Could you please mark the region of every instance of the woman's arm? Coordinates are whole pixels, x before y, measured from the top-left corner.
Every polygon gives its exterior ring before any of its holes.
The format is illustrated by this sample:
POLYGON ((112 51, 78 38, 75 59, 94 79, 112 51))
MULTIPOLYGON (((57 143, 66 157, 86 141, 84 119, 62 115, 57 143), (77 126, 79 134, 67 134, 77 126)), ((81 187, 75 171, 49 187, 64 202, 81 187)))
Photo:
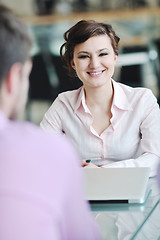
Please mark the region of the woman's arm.
POLYGON ((60 116, 61 111, 62 113, 61 105, 58 98, 52 103, 52 104, 45 114, 41 122, 40 123, 40 127, 44 130, 50 132, 57 132, 61 133, 63 132, 62 125, 62 120, 60 116))
POLYGON ((157 156, 153 154, 149 153, 144 153, 139 157, 135 159, 131 159, 119 161, 106 165, 102 166, 106 168, 110 168, 128 167, 149 167, 151 169, 150 173, 150 177, 152 177, 156 175, 157 173, 157 168, 160 161, 160 157, 157 156))
POLYGON ((140 127, 139 126, 141 137, 140 145, 142 152, 142 154, 136 158, 119 161, 109 164, 103 167, 150 167, 151 171, 149 176, 155 176, 157 172, 157 166, 160 160, 160 110, 155 97, 154 96, 151 92, 152 91, 148 91, 143 100, 143 102, 144 108, 143 106, 142 112, 143 118, 140 127))

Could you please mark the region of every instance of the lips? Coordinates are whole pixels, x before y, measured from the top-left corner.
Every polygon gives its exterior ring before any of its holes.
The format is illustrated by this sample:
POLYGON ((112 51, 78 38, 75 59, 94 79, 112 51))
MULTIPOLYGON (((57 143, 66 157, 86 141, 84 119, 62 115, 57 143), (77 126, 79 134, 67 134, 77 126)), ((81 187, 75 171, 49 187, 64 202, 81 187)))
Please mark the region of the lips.
POLYGON ((102 73, 102 71, 98 72, 93 72, 93 73, 91 72, 88 74, 93 75, 97 75, 102 73))
POLYGON ((101 70, 101 71, 87 72, 89 75, 95 77, 100 75, 106 70, 101 70))

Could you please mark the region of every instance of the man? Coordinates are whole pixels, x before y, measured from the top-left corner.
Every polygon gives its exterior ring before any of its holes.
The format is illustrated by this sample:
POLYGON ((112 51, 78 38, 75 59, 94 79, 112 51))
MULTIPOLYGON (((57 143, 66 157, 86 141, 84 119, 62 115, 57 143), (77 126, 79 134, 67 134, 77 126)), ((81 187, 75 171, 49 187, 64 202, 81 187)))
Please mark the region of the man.
POLYGON ((15 121, 20 113, 23 109, 27 100, 29 76, 31 69, 31 63, 29 53, 31 46, 31 42, 24 24, 5 7, 0 4, 0 240, 56 240, 99 239, 99 235, 96 224, 92 218, 89 207, 85 201, 82 184, 81 168, 78 164, 79 160, 74 150, 68 141, 64 137, 49 135, 30 123, 15 121))

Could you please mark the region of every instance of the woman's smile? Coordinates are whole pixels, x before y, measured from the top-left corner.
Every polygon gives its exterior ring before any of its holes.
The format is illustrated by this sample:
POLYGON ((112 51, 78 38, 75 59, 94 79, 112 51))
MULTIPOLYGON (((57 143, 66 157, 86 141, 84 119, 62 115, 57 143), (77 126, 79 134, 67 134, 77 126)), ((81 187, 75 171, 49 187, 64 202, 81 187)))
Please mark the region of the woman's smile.
POLYGON ((114 68, 117 57, 114 52, 111 42, 110 37, 109 39, 108 35, 104 34, 104 35, 95 36, 91 38, 90 38, 86 41, 75 46, 73 58, 72 62, 72 66, 75 70, 80 80, 83 82, 84 86, 97 87, 108 84, 108 81, 112 81, 111 80, 114 70, 114 68))
POLYGON ((92 78, 97 78, 101 77, 103 73, 105 70, 100 70, 102 71, 93 71, 87 72, 90 76, 92 78))

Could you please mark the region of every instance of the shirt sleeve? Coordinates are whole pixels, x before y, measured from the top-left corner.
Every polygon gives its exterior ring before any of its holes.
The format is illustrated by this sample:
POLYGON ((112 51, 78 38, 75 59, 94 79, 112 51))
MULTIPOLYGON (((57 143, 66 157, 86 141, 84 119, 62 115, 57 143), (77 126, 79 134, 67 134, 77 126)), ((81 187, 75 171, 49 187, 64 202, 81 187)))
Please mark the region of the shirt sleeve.
POLYGON ((160 159, 159 157, 153 154, 148 153, 144 153, 146 154, 143 154, 139 157, 135 159, 130 159, 119 161, 106 165, 102 166, 105 168, 109 168, 116 167, 114 168, 125 167, 149 167, 150 169, 150 177, 156 176, 157 172, 157 167, 159 163, 160 159))
POLYGON ((63 214, 65 222, 67 223, 67 228, 68 240, 74 239, 79 240, 83 239, 88 240, 92 239, 96 240, 100 239, 100 237, 97 224, 94 219, 89 205, 87 201, 85 199, 83 183, 83 174, 82 169, 79 165, 77 170, 77 165, 75 160, 74 158, 73 164, 74 166, 69 168, 70 172, 70 181, 68 180, 70 192, 68 192, 68 199, 66 196, 66 206, 67 206, 64 210, 64 214, 63 214))
POLYGON ((141 137, 140 146, 142 150, 142 154, 138 157, 134 159, 129 159, 120 161, 103 166, 106 167, 148 167, 151 169, 150 174, 150 176, 155 176, 157 172, 157 166, 160 160, 160 111, 159 106, 156 99, 150 90, 148 90, 143 99, 143 107, 142 112, 143 118, 140 127, 140 131, 141 137))
POLYGON ((61 133, 63 132, 62 125, 61 117, 60 117, 59 113, 63 112, 63 111, 59 98, 57 97, 55 101, 52 104, 48 110, 45 114, 41 122, 40 123, 40 127, 44 130, 50 132, 56 132, 61 133))
MULTIPOLYGON (((58 226, 55 224, 57 221, 46 206, 46 207, 37 200, 36 202, 34 198, 30 198, 26 195, 21 195, 11 194, 10 192, 3 196, 0 200, 0 210, 1 214, 0 223, 0 239, 7 240, 46 240, 51 240, 55 239, 57 240, 61 240, 61 237, 58 226)), ((55 217, 56 218, 57 214, 55 214, 55 217)), ((56 208, 54 212, 56 213, 56 208)))

